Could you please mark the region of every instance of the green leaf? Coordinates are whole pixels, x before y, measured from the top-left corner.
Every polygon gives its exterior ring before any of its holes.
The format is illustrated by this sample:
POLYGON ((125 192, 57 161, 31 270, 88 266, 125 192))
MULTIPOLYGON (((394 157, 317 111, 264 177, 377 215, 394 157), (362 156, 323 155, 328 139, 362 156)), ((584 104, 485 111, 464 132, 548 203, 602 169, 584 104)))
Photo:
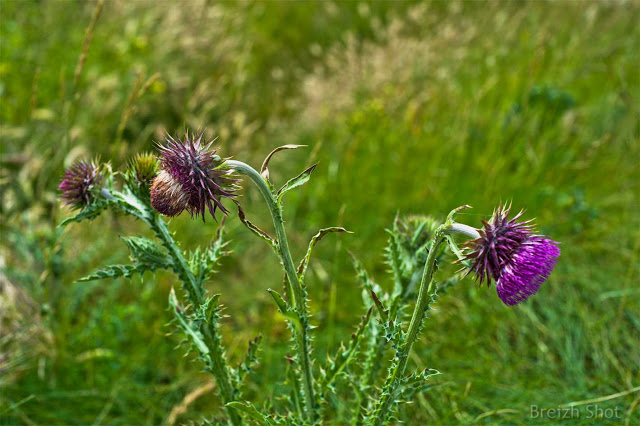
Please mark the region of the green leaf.
POLYGON ((65 219, 60 223, 59 227, 63 227, 73 222, 80 222, 83 220, 91 220, 95 218, 101 214, 110 204, 109 200, 101 199, 85 207, 78 213, 72 217, 65 219))
POLYGON ((240 412, 245 414, 251 418, 257 421, 259 425, 267 426, 271 424, 268 419, 270 416, 262 414, 249 402, 245 402, 233 401, 226 404, 227 407, 230 407, 240 412))
POLYGON ((179 304, 173 288, 171 288, 169 296, 169 304, 180 327, 191 340, 202 356, 207 362, 208 366, 210 363, 209 350, 205 343, 199 330, 198 330, 193 327, 191 322, 184 313, 184 309, 179 304))
POLYGON ((420 372, 415 372, 404 378, 398 388, 398 393, 404 393, 406 397, 410 397, 416 393, 422 392, 437 385, 438 384, 432 384, 429 379, 433 376, 441 374, 440 372, 434 369, 428 369, 428 368, 420 372))
POLYGON ((289 308, 288 304, 287 303, 284 299, 278 292, 274 290, 269 288, 267 291, 270 293, 276 304, 280 312, 286 312, 289 308))
POLYGON ((122 192, 116 191, 111 192, 113 199, 111 202, 121 211, 126 214, 132 215, 146 223, 150 226, 153 226, 153 212, 149 206, 138 198, 136 195, 127 188, 125 188, 122 192))
POLYGON ((270 293, 276 304, 280 313, 291 322, 298 331, 302 331, 302 325, 299 317, 296 311, 288 305, 286 301, 282 297, 279 293, 272 289, 266 290, 270 293))
POLYGON ((297 271, 298 277, 302 280, 305 276, 308 265, 310 259, 311 253, 316 243, 320 241, 325 236, 330 233, 353 233, 341 227, 331 227, 329 228, 325 228, 320 230, 317 234, 313 236, 309 244, 306 254, 299 264, 297 271))
POLYGON ((371 291, 378 293, 382 293, 382 288, 376 283, 372 279, 362 264, 355 256, 353 253, 349 252, 350 258, 351 256, 353 266, 356 272, 357 277, 363 287, 362 294, 363 301, 368 305, 375 303, 371 297, 371 291))
POLYGON ((389 310, 385 308, 375 292, 371 289, 371 295, 374 302, 376 308, 383 322, 387 322, 389 319, 389 310))
POLYGON ((111 278, 117 278, 124 277, 128 278, 132 276, 137 272, 141 274, 148 269, 143 265, 119 265, 110 265, 105 268, 96 271, 88 275, 77 280, 79 282, 84 282, 102 279, 111 278))
POLYGON ((326 370, 325 374, 321 379, 321 383, 323 394, 330 387, 335 379, 344 369, 348 367, 349 363, 355 358, 360 340, 364 334, 365 330, 369 323, 373 307, 370 307, 366 314, 363 316, 361 321, 357 328, 356 332, 352 334, 350 343, 348 348, 345 348, 341 345, 340 349, 326 370))
POLYGON ((154 269, 157 267, 166 269, 173 266, 173 262, 162 246, 155 242, 146 238, 140 237, 119 237, 127 246, 131 252, 131 256, 134 262, 143 264, 150 269, 154 269))
POLYGON ((245 376, 249 374, 252 370, 253 366, 258 363, 257 351, 262 340, 262 335, 260 334, 254 339, 249 341, 249 345, 247 353, 242 363, 238 367, 238 381, 242 382, 245 376))
POLYGON ((283 195, 290 190, 300 186, 307 182, 310 178, 311 173, 313 172, 316 167, 318 163, 316 163, 305 170, 297 176, 289 180, 285 185, 280 188, 276 194, 276 200, 279 204, 283 195))

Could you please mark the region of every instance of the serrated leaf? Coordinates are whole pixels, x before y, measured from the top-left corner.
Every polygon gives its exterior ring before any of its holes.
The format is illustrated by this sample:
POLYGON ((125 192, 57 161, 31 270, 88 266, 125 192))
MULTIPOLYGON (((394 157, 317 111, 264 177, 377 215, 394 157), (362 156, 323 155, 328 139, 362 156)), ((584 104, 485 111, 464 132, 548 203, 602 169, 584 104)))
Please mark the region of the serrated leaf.
POLYGON ((262 340, 262 335, 260 334, 254 339, 249 341, 249 345, 247 353, 242 363, 237 367, 238 375, 238 381, 242 382, 245 376, 249 374, 252 370, 253 366, 258 363, 257 351, 262 340))
POLYGON ((132 276, 137 272, 142 274, 147 268, 143 265, 121 265, 117 264, 115 265, 110 265, 102 269, 96 271, 88 275, 77 280, 79 282, 84 282, 102 279, 111 278, 115 279, 122 277, 130 278, 132 276))
POLYGON ((73 216, 65 219, 60 223, 59 227, 64 227, 70 223, 75 222, 80 222, 83 220, 92 220, 101 214, 109 205, 109 200, 101 199, 83 208, 80 212, 73 216))
POLYGON ((291 391, 291 399, 296 410, 299 418, 303 418, 304 414, 301 391, 301 385, 299 376, 300 372, 296 369, 296 365, 294 360, 291 356, 287 356, 288 366, 286 373, 288 384, 291 391))
POLYGON ((297 176, 291 179, 280 188, 276 194, 276 200, 279 204, 283 195, 290 190, 300 186, 307 182, 310 178, 311 173, 313 172, 316 167, 318 163, 316 163, 305 170, 297 176))
POLYGON ((163 247, 154 241, 141 237, 119 237, 126 244, 130 251, 132 259, 136 262, 150 266, 155 265, 161 268, 168 268, 172 267, 173 263, 172 259, 168 255, 163 247))
POLYGON ((112 191, 111 194, 113 198, 111 201, 119 210, 126 214, 132 215, 151 226, 152 226, 153 214, 150 207, 149 207, 127 188, 125 188, 122 192, 116 191, 112 191))
POLYGON ((215 268, 222 257, 228 254, 225 248, 229 242, 224 241, 223 232, 224 218, 219 226, 215 238, 210 245, 203 250, 199 247, 192 251, 189 257, 189 263, 190 267, 193 272, 195 277, 200 284, 204 284, 215 271, 215 268))
POLYGON ((276 303, 279 311, 285 318, 289 320, 294 327, 300 332, 303 328, 298 314, 295 309, 289 306, 279 293, 271 289, 267 289, 276 303))
POLYGON ((270 178, 268 167, 268 164, 274 154, 281 151, 291 149, 296 149, 301 147, 305 147, 307 145, 298 145, 288 144, 276 148, 268 154, 263 163, 260 170, 260 173, 263 178, 269 182, 270 178))
POLYGON ((382 290, 378 284, 376 284, 362 264, 356 257, 353 253, 349 252, 350 258, 351 256, 353 266, 356 272, 356 275, 361 284, 363 288, 362 295, 363 300, 368 306, 373 303, 373 299, 371 297, 371 290, 381 294, 382 290))
POLYGON ((371 296, 374 302, 374 304, 383 322, 387 322, 389 319, 389 310, 385 308, 375 292, 371 289, 371 296))
POLYGON ((439 386, 439 384, 433 384, 428 380, 433 376, 441 374, 440 372, 434 369, 426 369, 420 372, 415 372, 408 376, 402 379, 400 386, 398 388, 397 395, 404 394, 404 398, 411 398, 416 393, 420 393, 434 387, 439 386))
POLYGON ((343 350, 338 352, 330 366, 328 367, 321 383, 323 393, 325 393, 337 376, 346 368, 347 368, 352 359, 354 359, 360 341, 369 322, 373 308, 374 307, 370 307, 366 314, 362 318, 356 331, 352 335, 348 349, 341 347, 343 350))
POLYGON ((203 358, 207 359, 210 364, 209 350, 204 341, 200 332, 191 325, 191 322, 184 313, 184 309, 179 304, 173 288, 172 288, 169 295, 169 304, 173 311, 179 326, 190 339, 193 344, 198 350, 203 358))
POLYGON ((320 230, 317 234, 313 236, 309 244, 308 249, 304 257, 301 261, 298 267, 297 272, 299 279, 303 279, 306 273, 307 267, 310 259, 311 253, 315 245, 325 236, 330 233, 353 233, 341 227, 331 227, 329 228, 325 228, 320 230))
POLYGON ((240 412, 245 414, 251 418, 257 421, 259 425, 267 426, 271 424, 268 420, 268 415, 261 414, 250 402, 245 402, 233 401, 226 404, 227 407, 230 407, 240 412))

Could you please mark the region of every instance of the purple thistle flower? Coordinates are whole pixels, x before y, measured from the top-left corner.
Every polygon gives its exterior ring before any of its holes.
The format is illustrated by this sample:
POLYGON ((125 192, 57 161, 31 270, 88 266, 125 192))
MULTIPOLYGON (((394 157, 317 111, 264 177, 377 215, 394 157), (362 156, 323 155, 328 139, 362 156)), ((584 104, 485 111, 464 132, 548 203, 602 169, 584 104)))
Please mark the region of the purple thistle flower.
POLYGON ((95 187, 101 184, 103 177, 97 165, 93 162, 81 161, 76 161, 70 168, 65 171, 65 174, 58 188, 62 192, 61 197, 63 204, 71 206, 74 208, 82 208, 90 204, 93 199, 93 191, 95 187))
POLYGON ((509 221, 508 217, 511 207, 501 206, 495 210, 491 219, 487 222, 483 221, 484 228, 479 230, 480 238, 470 241, 467 245, 471 250, 465 257, 473 262, 469 273, 473 272, 477 281, 482 284, 485 279, 489 286, 492 279, 496 282, 496 286, 499 297, 507 306, 516 305, 526 300, 538 291, 543 282, 547 280, 554 267, 560 254, 558 243, 540 235, 533 235, 533 226, 530 221, 516 222, 523 214, 523 210, 509 221))
POLYGON ((153 182, 151 189, 151 204, 157 211, 168 216, 176 216, 186 209, 192 217, 200 215, 204 221, 207 208, 214 220, 216 209, 220 209, 225 215, 229 212, 221 203, 222 198, 232 198, 236 196, 237 184, 238 180, 233 177, 231 170, 220 168, 225 160, 216 155, 217 148, 211 149, 212 142, 206 145, 202 143, 203 133, 194 141, 187 132, 184 141, 167 135, 166 144, 157 146, 160 152, 159 159, 161 170, 153 182))

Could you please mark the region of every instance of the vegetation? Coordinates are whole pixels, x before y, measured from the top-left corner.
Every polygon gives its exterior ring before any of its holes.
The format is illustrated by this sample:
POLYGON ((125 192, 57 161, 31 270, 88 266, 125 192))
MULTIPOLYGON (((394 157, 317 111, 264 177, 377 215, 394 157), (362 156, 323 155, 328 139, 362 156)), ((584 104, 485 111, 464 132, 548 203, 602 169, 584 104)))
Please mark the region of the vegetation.
MULTIPOLYGON (((304 255, 310 237, 327 224, 341 226, 355 233, 327 239, 316 247, 306 275, 317 355, 333 355, 363 316, 361 288, 348 253, 352 251, 384 291, 394 289, 382 253, 397 215, 441 215, 466 202, 475 208, 458 213, 461 222, 471 223, 490 216, 497 202, 509 200, 536 220, 542 232, 561 242, 562 255, 551 278, 529 302, 509 309, 497 301, 494 287, 478 289, 470 277, 457 284, 431 313, 409 361, 412 369, 436 368, 444 374, 429 378, 434 387, 413 397, 396 415, 408 423, 538 423, 530 408, 576 403, 580 414, 562 422, 590 423, 588 406, 619 409, 620 418, 600 418, 598 422, 636 423, 639 403, 640 261, 640 171, 639 3, 321 2, 218 3, 194 0, 187 2, 0 2, 0 104, 2 168, 0 311, 0 419, 3 424, 157 424, 219 419, 223 406, 196 356, 174 348, 183 338, 174 332, 167 300, 177 277, 168 270, 112 280, 77 282, 104 264, 129 264, 127 247, 115 235, 153 236, 138 220, 109 212, 84 225, 57 226, 73 213, 59 205, 57 188, 65 169, 78 159, 98 156, 115 170, 124 170, 133 154, 155 150, 153 142, 188 129, 202 129, 221 146, 221 154, 258 166, 271 149, 287 143, 309 147, 273 157, 270 177, 278 187, 305 165, 319 164, 304 190, 288 192, 285 210, 290 247, 295 259, 304 255)), ((224 231, 233 255, 223 257, 206 289, 226 306, 219 321, 230 365, 238 365, 245 357, 249 341, 262 334, 257 365, 250 370, 243 396, 259 405, 277 400, 287 379, 288 333, 267 289, 281 289, 282 273, 270 248, 250 236, 230 205, 224 231)), ((185 213, 167 224, 185 251, 216 241, 218 224, 193 221, 185 213)), ((241 200, 246 213, 259 227, 273 233, 270 216, 257 189, 244 184, 241 200)))

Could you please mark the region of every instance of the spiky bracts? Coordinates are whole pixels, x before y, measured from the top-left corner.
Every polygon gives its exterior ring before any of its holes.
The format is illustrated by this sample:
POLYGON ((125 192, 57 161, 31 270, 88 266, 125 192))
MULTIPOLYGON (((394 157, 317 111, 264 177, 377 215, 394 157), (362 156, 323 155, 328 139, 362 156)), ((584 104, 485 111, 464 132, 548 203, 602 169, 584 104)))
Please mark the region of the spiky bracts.
POLYGON ((493 278, 496 283, 497 291, 500 298, 507 306, 516 305, 526 300, 538 291, 543 282, 547 280, 554 267, 560 254, 560 250, 555 242, 542 235, 534 235, 532 221, 516 222, 523 214, 523 210, 513 218, 509 220, 510 206, 499 206, 494 212, 492 218, 487 222, 483 221, 483 228, 478 230, 481 236, 477 239, 470 241, 467 245, 470 250, 465 257, 473 262, 469 273, 473 272, 477 281, 482 284, 486 279, 488 286, 493 278))
POLYGON ((159 159, 161 170, 151 186, 151 204, 157 211, 168 216, 176 216, 186 209, 193 216, 201 216, 204 222, 207 208, 214 219, 216 210, 220 209, 224 214, 229 213, 221 202, 221 198, 232 198, 236 196, 237 184, 238 180, 233 177, 232 171, 221 167, 226 161, 216 154, 217 150, 211 148, 212 142, 203 145, 203 132, 196 140, 187 133, 184 140, 167 135, 165 143, 157 145, 160 153, 159 159))
POLYGON ((140 186, 148 189, 151 185, 154 179, 158 174, 159 171, 157 158, 152 153, 139 153, 130 161, 129 172, 136 183, 140 186))
POLYGON ((94 198, 93 191, 102 183, 103 179, 99 166, 93 161, 76 161, 70 168, 65 171, 65 174, 58 188, 62 193, 60 196, 63 204, 71 206, 76 209, 80 209, 90 204, 94 198))

